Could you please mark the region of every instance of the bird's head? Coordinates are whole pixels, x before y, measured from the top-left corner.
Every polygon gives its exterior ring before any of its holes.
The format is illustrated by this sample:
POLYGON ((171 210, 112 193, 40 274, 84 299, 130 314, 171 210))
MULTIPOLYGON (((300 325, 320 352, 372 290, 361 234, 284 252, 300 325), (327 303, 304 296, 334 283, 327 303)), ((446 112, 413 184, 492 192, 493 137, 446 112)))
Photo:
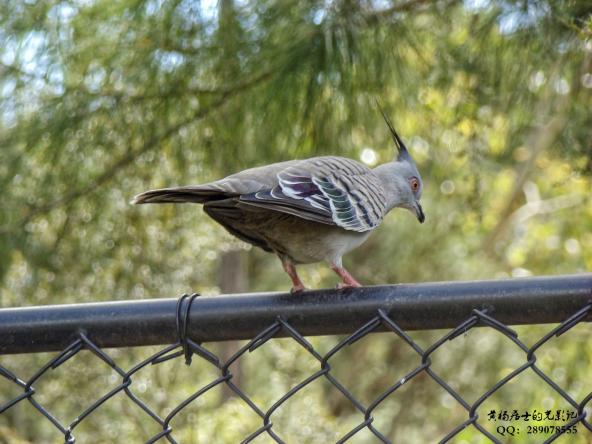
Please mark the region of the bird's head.
POLYGON ((425 220, 425 216, 420 201, 423 188, 422 180, 416 165, 404 143, 396 131, 389 118, 379 105, 379 108, 390 131, 397 150, 396 156, 392 166, 396 177, 397 199, 396 206, 404 208, 412 212, 422 224, 425 220))

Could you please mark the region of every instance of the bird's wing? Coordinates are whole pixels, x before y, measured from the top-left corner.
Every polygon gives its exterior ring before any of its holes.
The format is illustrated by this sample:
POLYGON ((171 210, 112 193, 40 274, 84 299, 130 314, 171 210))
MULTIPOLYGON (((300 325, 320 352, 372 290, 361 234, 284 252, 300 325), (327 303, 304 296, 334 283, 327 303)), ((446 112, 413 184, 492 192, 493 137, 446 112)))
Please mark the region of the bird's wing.
POLYGON ((377 176, 367 167, 353 160, 340 157, 327 156, 301 160, 289 161, 248 169, 211 183, 146 191, 135 197, 132 202, 137 204, 150 203, 174 203, 189 202, 205 204, 235 197, 237 206, 247 210, 263 209, 282 212, 305 219, 325 224, 338 226, 348 230, 361 232, 370 230, 378 226, 382 220, 386 209, 384 191, 377 176))
POLYGON ((286 213, 317 222, 341 227, 347 230, 362 232, 376 228, 381 222, 386 210, 384 191, 377 176, 367 167, 353 160, 339 157, 328 156, 304 160, 288 166, 277 173, 277 186, 240 196, 239 205, 272 210, 286 213))

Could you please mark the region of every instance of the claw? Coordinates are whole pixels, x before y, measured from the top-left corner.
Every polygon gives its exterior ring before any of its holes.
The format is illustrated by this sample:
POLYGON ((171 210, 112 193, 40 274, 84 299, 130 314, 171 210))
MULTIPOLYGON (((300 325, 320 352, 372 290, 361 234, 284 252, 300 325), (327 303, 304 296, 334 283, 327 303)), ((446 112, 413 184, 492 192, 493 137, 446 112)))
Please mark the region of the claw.
POLYGON ((363 286, 357 282, 354 283, 339 283, 336 285, 336 289, 341 290, 341 289, 354 288, 359 288, 363 286))
POLYGON ((297 286, 293 286, 290 291, 291 294, 297 294, 302 292, 307 288, 303 285, 295 285, 297 286))

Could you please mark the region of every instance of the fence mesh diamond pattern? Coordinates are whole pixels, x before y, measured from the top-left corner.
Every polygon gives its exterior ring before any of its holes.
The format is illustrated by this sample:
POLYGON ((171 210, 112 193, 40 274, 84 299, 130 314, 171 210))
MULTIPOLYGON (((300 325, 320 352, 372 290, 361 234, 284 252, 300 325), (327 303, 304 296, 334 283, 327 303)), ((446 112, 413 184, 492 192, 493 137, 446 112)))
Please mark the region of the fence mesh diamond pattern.
POLYGON ((278 443, 287 442, 274 427, 274 413, 291 398, 317 379, 323 378, 343 395, 359 413, 359 423, 338 439, 338 444, 347 442, 363 430, 371 432, 379 442, 392 442, 374 423, 375 410, 389 397, 396 396, 402 386, 422 374, 426 375, 448 393, 466 412, 466 420, 457 424, 451 424, 448 433, 440 438, 442 443, 451 441, 467 427, 472 427, 493 443, 502 442, 483 423, 488 413, 480 409, 485 401, 504 386, 524 372, 532 372, 546 388, 562 398, 577 412, 552 434, 545 436, 546 442, 551 442, 568 432, 570 427, 578 424, 581 433, 588 433, 592 441, 592 425, 586 417, 586 409, 592 398, 592 392, 582 399, 575 399, 537 365, 537 351, 552 338, 564 334, 586 318, 592 312, 592 304, 586 305, 551 330, 530 347, 520 340, 517 333, 485 310, 474 309, 469 317, 424 350, 384 310, 379 309, 372 318, 326 353, 321 354, 287 320, 280 317, 248 342, 233 355, 224 360, 187 335, 190 309, 195 296, 184 295, 177 303, 177 330, 180 339, 129 369, 122 369, 109 354, 94 343, 92 332, 80 332, 76 339, 25 381, 8 369, 0 365, 0 375, 6 384, 14 384, 22 393, 0 405, 0 415, 23 403, 30 403, 41 419, 49 422, 62 434, 66 443, 75 443, 76 428, 107 401, 119 394, 123 394, 157 424, 159 432, 146 438, 146 443, 165 442, 176 443, 175 430, 171 423, 178 414, 215 387, 223 385, 244 402, 244 406, 260 417, 260 427, 249 435, 243 437, 243 443, 252 442, 262 435, 278 443), (486 390, 475 402, 469 403, 433 369, 431 357, 440 347, 477 326, 493 329, 502 334, 524 353, 524 362, 486 390), (371 402, 364 405, 332 372, 332 359, 338 359, 340 351, 380 328, 385 329, 402 340, 417 356, 416 366, 403 377, 395 381, 371 402), (277 337, 280 332, 301 346, 318 364, 318 370, 296 384, 266 410, 236 384, 230 367, 248 354, 256 354, 259 347, 277 337), (120 381, 96 400, 68 424, 62 423, 38 398, 36 383, 82 351, 87 350, 110 367, 119 375, 120 381), (169 411, 165 417, 161 416, 134 393, 134 376, 146 366, 155 366, 174 359, 183 359, 188 366, 198 359, 213 367, 219 376, 197 390, 169 411))

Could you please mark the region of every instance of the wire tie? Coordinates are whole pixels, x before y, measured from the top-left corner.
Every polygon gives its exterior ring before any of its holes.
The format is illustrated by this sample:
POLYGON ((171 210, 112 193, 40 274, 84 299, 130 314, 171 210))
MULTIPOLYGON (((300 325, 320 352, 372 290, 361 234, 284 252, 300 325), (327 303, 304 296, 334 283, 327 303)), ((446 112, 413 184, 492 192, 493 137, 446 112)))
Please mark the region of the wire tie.
POLYGON ((185 357, 185 362, 187 365, 191 365, 192 356, 193 352, 187 340, 187 335, 191 306, 196 297, 200 296, 197 292, 190 295, 184 294, 178 299, 176 309, 176 324, 179 341, 183 349, 183 353, 185 357), (188 303, 185 303, 186 299, 188 303))

